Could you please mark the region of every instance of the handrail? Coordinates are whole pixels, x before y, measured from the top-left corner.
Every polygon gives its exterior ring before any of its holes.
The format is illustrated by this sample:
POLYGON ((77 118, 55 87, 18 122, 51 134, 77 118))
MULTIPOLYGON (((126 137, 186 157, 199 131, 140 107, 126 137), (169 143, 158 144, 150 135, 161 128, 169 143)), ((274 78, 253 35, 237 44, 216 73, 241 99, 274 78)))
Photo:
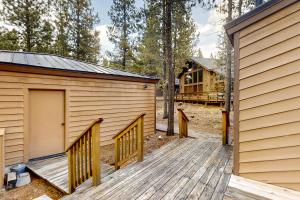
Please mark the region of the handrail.
POLYGON ((178 113, 179 129, 179 136, 180 138, 187 137, 188 137, 188 124, 189 120, 185 113, 184 114, 183 109, 178 108, 177 111, 178 109, 178 113))
POLYGON ((113 138, 115 141, 115 169, 117 170, 127 161, 133 157, 137 155, 139 163, 143 160, 144 132, 144 119, 145 113, 142 113, 136 118, 132 121, 124 128, 115 135, 114 134, 113 138))
POLYGON ((5 130, 4 128, 0 128, 0 191, 4 184, 4 171, 5 165, 4 161, 5 163, 4 152, 4 144, 5 130))
POLYGON ((77 138, 66 150, 68 157, 68 177, 69 193, 72 193, 76 188, 78 186, 91 177, 93 178, 93 186, 100 184, 100 176, 101 172, 100 163, 100 123, 104 120, 101 118, 98 119, 93 121, 77 138))

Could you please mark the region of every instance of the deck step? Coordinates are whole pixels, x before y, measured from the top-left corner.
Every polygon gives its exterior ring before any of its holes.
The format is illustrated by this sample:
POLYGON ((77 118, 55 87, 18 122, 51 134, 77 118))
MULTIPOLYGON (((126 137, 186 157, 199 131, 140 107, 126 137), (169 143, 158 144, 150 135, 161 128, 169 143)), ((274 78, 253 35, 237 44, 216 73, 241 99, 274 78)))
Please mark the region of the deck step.
POLYGON ((267 199, 278 200, 299 200, 300 198, 300 192, 280 187, 273 185, 260 182, 241 177, 239 176, 231 175, 230 181, 225 195, 227 200, 234 199, 239 199, 242 197, 245 199, 252 199, 263 200, 267 199))

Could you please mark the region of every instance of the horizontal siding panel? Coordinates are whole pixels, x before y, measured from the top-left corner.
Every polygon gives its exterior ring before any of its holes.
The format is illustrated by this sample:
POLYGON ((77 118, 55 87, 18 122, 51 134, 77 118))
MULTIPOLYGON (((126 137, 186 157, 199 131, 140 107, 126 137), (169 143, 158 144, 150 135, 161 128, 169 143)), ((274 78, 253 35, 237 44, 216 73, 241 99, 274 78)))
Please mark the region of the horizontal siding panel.
POLYGON ((240 100, 246 99, 249 98, 260 95, 278 90, 289 87, 294 86, 300 84, 300 73, 296 73, 291 75, 280 78, 255 86, 241 90, 240 91, 240 100))
POLYGON ((5 147, 7 147, 17 145, 23 145, 24 143, 24 139, 23 138, 21 139, 17 139, 9 140, 5 140, 5 147))
POLYGON ((290 159, 278 160, 257 162, 241 163, 240 164, 240 173, 244 173, 263 172, 267 172, 286 171, 300 171, 300 158, 296 158, 294 159, 290 159))
POLYGON ((77 107, 94 106, 102 106, 119 105, 127 105, 129 107, 133 106, 131 105, 135 105, 148 104, 146 105, 153 104, 154 106, 155 100, 154 102, 154 98, 149 99, 147 102, 146 100, 142 101, 118 101, 117 99, 109 101, 104 102, 102 101, 83 102, 70 102, 69 105, 71 107, 77 107))
POLYGON ((278 102, 262 106, 256 107, 249 109, 240 111, 240 121, 256 118, 274 114, 283 112, 295 110, 300 109, 300 97, 296 97, 298 98, 294 98, 283 101, 278 102))
POLYGON ((288 123, 295 122, 300 120, 300 109, 296 110, 294 110, 286 112, 270 115, 253 119, 251 119, 243 121, 240 122, 240 131, 243 131, 255 129, 272 126, 276 126, 276 125, 288 123))
POLYGON ((254 24, 247 27, 240 31, 240 37, 241 38, 251 33, 268 25, 285 17, 299 10, 300 10, 300 3, 296 3, 285 8, 259 21, 254 24))
POLYGON ((117 92, 126 93, 130 93, 134 92, 139 93, 143 93, 141 94, 148 93, 153 94, 153 88, 148 88, 144 89, 143 87, 137 88, 123 88, 115 87, 117 88, 110 87, 104 88, 106 87, 93 87, 79 88, 75 89, 73 86, 70 92, 71 97, 73 93, 80 92, 95 92, 108 93, 108 94, 117 92))
POLYGON ((23 102, 0 102, 0 109, 3 108, 23 108, 24 106, 23 102))
POLYGON ((24 93, 23 89, 17 89, 5 88, 5 89, 3 88, 1 89, 0 90, 0 95, 3 96, 23 96, 24 94, 24 93))
POLYGON ((270 35, 275 33, 290 26, 299 22, 299 13, 297 12, 295 12, 273 23, 269 24, 264 27, 263 27, 248 35, 241 38, 240 39, 240 48, 241 48, 248 45, 252 43, 268 36, 269 38, 270 36, 270 35))
POLYGON ((300 134, 300 121, 298 121, 296 122, 290 123, 274 126, 263 128, 253 130, 245 131, 240 132, 239 136, 240 142, 244 142, 248 141, 264 139, 275 137, 290 135, 296 134, 300 134))
POLYGON ((240 163, 249 162, 265 161, 278 160, 287 159, 300 158, 300 146, 294 146, 292 147, 286 147, 274 149, 270 149, 254 151, 250 152, 244 152, 240 153, 240 163))
MULTIPOLYGON (((80 117, 76 118, 74 116, 70 122, 70 129, 71 127, 84 126, 88 126, 93 120, 97 119, 97 116, 89 116, 89 118, 81 119, 83 117, 80 117)), ((133 116, 137 116, 142 113, 139 113, 135 115, 130 115, 130 117, 125 115, 121 116, 123 115, 112 117, 108 117, 101 115, 102 116, 98 116, 98 118, 100 117, 104 119, 104 122, 102 123, 108 123, 122 121, 127 121, 129 122, 136 118, 133 116)), ((147 113, 145 117, 145 120, 151 119, 154 120, 154 113, 150 114, 151 113, 147 113)))
POLYGON ((23 157, 24 156, 23 151, 16 151, 14 152, 7 152, 5 153, 6 157, 6 159, 9 159, 23 157))
POLYGON ((254 141, 244 142, 240 143, 240 152, 252 151, 268 149, 277 148, 289 147, 294 146, 299 146, 300 144, 300 134, 294 134, 296 135, 291 135, 273 138, 265 139, 254 141))
POLYGON ((255 53, 272 46, 298 35, 298 30, 300 30, 300 24, 299 22, 295 24, 280 31, 260 40, 258 40, 251 44, 240 49, 240 58, 243 58, 250 55, 255 53))
POLYGON ((268 48, 261 51, 253 54, 247 57, 240 59, 240 69, 242 69, 251 65, 261 62, 265 60, 281 54, 286 52, 300 47, 300 35, 297 36, 292 38, 268 48))
POLYGON ((22 96, 0 96, 0 102, 22 102, 24 101, 24 97, 22 96))
POLYGON ((0 128, 13 127, 19 126, 23 126, 24 124, 23 120, 15 120, 13 121, 4 121, 0 122, 0 128))
POLYGON ((280 172, 272 172, 254 173, 244 173, 238 174, 241 176, 250 179, 272 184, 279 183, 290 183, 288 184, 295 183, 300 184, 300 171, 289 171, 285 172, 284 171, 280 172))
POLYGON ((125 105, 118 105, 100 106, 89 106, 75 107, 71 107, 69 108, 70 112, 80 111, 89 110, 94 110, 96 109, 101 111, 106 110, 115 110, 116 113, 119 110, 125 109, 132 110, 135 108, 140 108, 140 110, 142 110, 148 108, 154 108, 154 105, 152 104, 138 104, 140 105, 135 105, 129 108, 129 106, 125 105))
POLYGON ((13 121, 19 120, 23 120, 23 118, 24 116, 20 114, 16 114, 14 115, 0 115, 0 122, 13 121))
POLYGON ((282 54, 263 61, 250 66, 239 70, 239 79, 241 80, 251 76, 253 76, 272 69, 285 65, 292 62, 297 61, 299 60, 300 50, 300 48, 299 48, 286 52, 285 52, 282 54))
POLYGON ((5 115, 16 114, 23 114, 23 108, 0 108, 0 111, 1 115, 5 115))
POLYGON ((23 133, 12 133, 8 134, 5 134, 5 139, 7 140, 22 139, 23 139, 24 135, 23 133))
POLYGON ((299 97, 300 95, 299 90, 300 92, 300 85, 295 85, 297 86, 294 86, 275 91, 262 95, 253 97, 248 99, 242 100, 240 102, 240 110, 243 110, 256 107, 281 101, 293 98, 299 97))
POLYGON ((23 151, 24 147, 23 145, 17 145, 13 146, 5 147, 5 152, 7 153, 14 152, 19 151, 17 152, 23 151))
POLYGON ((258 85, 264 83, 283 77, 294 74, 298 72, 300 72, 300 67, 299 69, 300 63, 300 59, 298 60, 279 67, 263 72, 241 80, 238 82, 240 83, 239 88, 240 90, 258 85))
MULTIPOLYGON (((108 101, 113 101, 117 99, 115 97, 107 96, 86 96, 88 97, 82 96, 78 96, 80 97, 72 96, 74 97, 70 98, 70 102, 88 102, 99 101, 103 102, 108 101)), ((132 96, 130 97, 118 97, 118 100, 121 101, 144 101, 144 100, 148 101, 150 98, 147 96, 132 96)), ((154 97, 153 98, 154 100, 154 97)))
POLYGON ((5 159, 5 165, 8 166, 18 163, 22 163, 24 160, 23 156, 21 157, 9 159, 5 159))
POLYGON ((5 134, 15 133, 24 132, 24 127, 22 126, 18 126, 20 127, 9 127, 5 128, 5 134))
MULTIPOLYGON (((149 109, 145 109, 141 110, 142 109, 136 109, 132 111, 126 110, 121 110, 116 113, 116 112, 112 110, 108 111, 102 112, 98 110, 94 111, 89 111, 71 112, 70 115, 71 119, 73 119, 77 117, 88 117, 84 119, 87 120, 89 120, 95 116, 99 116, 103 118, 112 118, 128 116, 137 116, 143 112, 147 114, 145 115, 154 115, 155 113, 153 109, 153 108, 149 109)), ((79 120, 75 120, 73 121, 77 121, 79 120)))
POLYGON ((88 96, 97 97, 103 97, 107 96, 114 97, 134 97, 136 96, 141 97, 145 96, 154 98, 154 95, 152 91, 152 93, 148 92, 141 93, 140 91, 139 93, 135 92, 128 93, 122 92, 94 92, 82 91, 74 92, 70 91, 70 98, 75 97, 84 97, 88 96))

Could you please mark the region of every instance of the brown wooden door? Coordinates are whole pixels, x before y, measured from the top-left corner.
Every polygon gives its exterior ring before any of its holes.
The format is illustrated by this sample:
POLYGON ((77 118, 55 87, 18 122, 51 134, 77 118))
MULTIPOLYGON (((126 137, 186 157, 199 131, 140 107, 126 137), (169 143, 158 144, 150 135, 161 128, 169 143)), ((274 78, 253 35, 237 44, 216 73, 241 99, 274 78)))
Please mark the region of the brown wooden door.
POLYGON ((29 155, 30 159, 40 157, 56 154, 64 152, 64 91, 38 90, 30 90, 29 107, 29 147, 29 155))

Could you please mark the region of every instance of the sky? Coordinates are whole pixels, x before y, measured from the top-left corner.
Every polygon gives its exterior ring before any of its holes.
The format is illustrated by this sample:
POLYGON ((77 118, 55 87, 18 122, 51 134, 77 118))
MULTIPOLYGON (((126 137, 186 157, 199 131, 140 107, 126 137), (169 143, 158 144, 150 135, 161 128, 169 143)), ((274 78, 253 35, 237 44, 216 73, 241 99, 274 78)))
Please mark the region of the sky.
MULTIPOLYGON (((200 48, 205 58, 206 57, 210 57, 211 54, 216 55, 217 52, 218 34, 221 33, 222 27, 220 20, 219 14, 217 14, 216 10, 207 10, 198 6, 193 8, 192 16, 196 24, 197 30, 200 34, 198 38, 196 38, 196 44, 195 51, 200 48)), ((113 0, 91 0, 96 12, 98 12, 101 22, 96 28, 96 29, 100 31, 101 53, 103 56, 106 51, 113 51, 114 47, 112 43, 109 42, 107 35, 107 28, 111 23, 108 13, 112 4, 113 0)), ((143 6, 143 0, 136 0, 136 6, 139 8, 143 6)))

